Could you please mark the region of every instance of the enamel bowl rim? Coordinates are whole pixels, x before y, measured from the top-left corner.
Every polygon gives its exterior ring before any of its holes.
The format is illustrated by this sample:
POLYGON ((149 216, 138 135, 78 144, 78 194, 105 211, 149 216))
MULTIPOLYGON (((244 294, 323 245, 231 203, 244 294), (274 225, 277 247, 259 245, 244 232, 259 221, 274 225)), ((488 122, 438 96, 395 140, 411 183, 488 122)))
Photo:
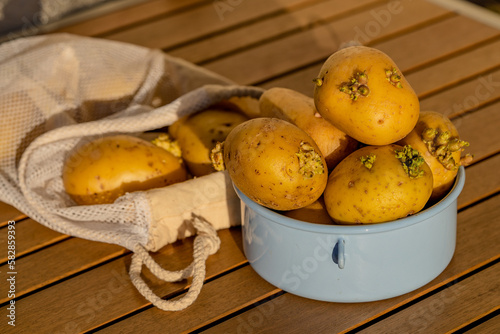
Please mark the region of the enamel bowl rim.
POLYGON ((307 222, 288 217, 263 206, 255 202, 245 195, 233 184, 233 186, 238 196, 244 204, 261 216, 273 222, 291 228, 311 232, 320 233, 361 234, 386 232, 403 228, 413 225, 437 215, 451 205, 456 201, 463 188, 465 181, 465 170, 462 165, 458 171, 453 187, 446 196, 437 203, 411 216, 388 222, 374 224, 354 225, 335 225, 319 224, 307 222))

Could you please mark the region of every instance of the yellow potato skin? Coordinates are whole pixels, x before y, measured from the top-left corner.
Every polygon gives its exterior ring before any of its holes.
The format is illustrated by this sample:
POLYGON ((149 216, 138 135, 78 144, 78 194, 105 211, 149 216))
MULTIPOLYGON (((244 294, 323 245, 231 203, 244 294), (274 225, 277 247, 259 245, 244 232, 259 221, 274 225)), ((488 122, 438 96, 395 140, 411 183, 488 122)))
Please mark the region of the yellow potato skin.
POLYGON ((382 146, 366 146, 354 152, 341 162, 330 175, 324 194, 324 198, 327 210, 334 221, 340 224, 369 224, 386 222, 405 217, 418 212, 424 207, 432 192, 432 172, 425 162, 421 165, 425 175, 418 178, 411 178, 407 175, 400 162, 395 156, 395 150, 403 147, 394 144, 382 146), (372 153, 377 157, 370 170, 361 161, 361 157, 368 156, 372 153))
POLYGON ((65 162, 63 169, 63 182, 66 192, 77 204, 84 205, 113 203, 119 197, 126 193, 160 187, 187 180, 187 173, 179 159, 167 151, 139 138, 127 135, 114 135, 100 138, 82 145, 72 152, 65 162))
POLYGON ((331 55, 324 63, 316 80, 314 91, 314 99, 317 110, 323 117, 346 134, 367 145, 385 145, 393 143, 405 137, 414 127, 418 119, 420 107, 418 98, 409 83, 400 72, 394 61, 381 51, 365 46, 352 46, 340 50, 331 55), (345 92, 341 91, 341 87, 349 83, 360 72, 366 73, 369 92, 366 96, 360 95, 353 99, 351 95, 345 92), (399 73, 401 89, 396 83, 392 83, 386 71, 394 69, 399 73))
POLYGON ((210 154, 216 143, 224 141, 229 132, 237 125, 247 120, 246 116, 238 112, 226 111, 227 110, 208 109, 191 116, 186 119, 181 119, 179 124, 174 123, 174 129, 170 132, 177 141, 181 149, 182 157, 186 164, 190 172, 194 176, 203 176, 214 172, 215 170, 212 165, 210 154))
POLYGON ((253 97, 245 96, 234 96, 226 100, 222 101, 213 106, 215 108, 232 111, 239 112, 245 115, 249 118, 253 118, 262 117, 259 107, 259 99, 253 97))
MULTIPOLYGON (((442 133, 449 130, 451 137, 459 137, 459 133, 453 123, 443 114, 433 111, 421 111, 418 122, 413 130, 404 138, 397 143, 400 145, 410 145, 421 153, 426 162, 431 168, 433 175, 433 191, 431 197, 431 201, 436 202, 445 196, 454 184, 458 169, 448 169, 434 156, 429 151, 426 145, 422 140, 422 132, 427 128, 439 129, 442 133)), ((459 164, 461 156, 461 151, 452 152, 453 159, 459 164)))
POLYGON ((303 130, 316 142, 326 161, 329 170, 331 170, 344 158, 358 148, 358 142, 341 131, 329 122, 320 116, 316 109, 312 98, 290 89, 278 87, 274 87, 264 92, 261 96, 259 102, 262 117, 276 117, 290 122, 303 130))
POLYGON ((177 138, 178 136, 179 129, 183 127, 181 126, 189 119, 190 115, 186 115, 179 118, 179 119, 169 126, 168 127, 168 134, 174 138, 177 138))
POLYGON ((234 128, 225 140, 223 148, 223 158, 226 169, 237 188, 257 203, 269 208, 282 211, 296 209, 309 205, 320 197, 326 185, 328 177, 326 163, 317 146, 309 135, 295 125, 277 118, 257 118, 246 121, 234 128), (307 143, 312 147, 319 161, 317 165, 324 172, 315 174, 311 177, 306 177, 301 172, 300 162, 297 155, 300 151, 301 143, 307 143))
POLYGON ((332 225, 334 223, 332 219, 327 212, 323 197, 320 197, 318 200, 307 206, 299 209, 287 211, 283 212, 283 215, 287 216, 287 217, 311 223, 318 224, 332 225))

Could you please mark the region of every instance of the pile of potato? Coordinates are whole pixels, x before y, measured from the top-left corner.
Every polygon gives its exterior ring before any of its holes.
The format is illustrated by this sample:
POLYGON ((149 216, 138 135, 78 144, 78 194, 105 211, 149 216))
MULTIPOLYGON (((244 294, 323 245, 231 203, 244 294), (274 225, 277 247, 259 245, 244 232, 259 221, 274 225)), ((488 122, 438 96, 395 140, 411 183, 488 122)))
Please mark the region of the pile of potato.
POLYGON ((159 136, 139 138, 125 135, 105 137, 79 147, 67 160, 62 174, 66 192, 79 204, 111 203, 124 193, 164 186, 221 170, 227 170, 234 184, 251 199, 264 206, 294 218, 315 223, 366 224, 390 221, 413 214, 444 197, 453 185, 459 166, 470 161, 470 155, 461 158, 461 152, 468 144, 460 139, 456 129, 448 118, 436 112, 420 110, 419 101, 414 91, 393 61, 380 50, 364 46, 352 46, 337 51, 327 59, 316 78, 313 98, 285 88, 272 88, 263 93, 259 100, 248 98, 235 98, 179 120, 170 126, 159 136))
POLYGON ((380 50, 363 46, 352 46, 337 51, 325 61, 315 82, 314 97, 310 98, 292 90, 281 88, 271 88, 263 94, 259 102, 261 118, 252 119, 235 127, 212 154, 219 169, 227 169, 235 185, 250 198, 260 204, 294 218, 316 223, 365 224, 386 222, 414 214, 445 196, 452 186, 459 166, 470 160, 471 156, 460 157, 461 151, 469 144, 459 139, 458 132, 449 119, 439 113, 420 110, 418 97, 393 60, 380 50))

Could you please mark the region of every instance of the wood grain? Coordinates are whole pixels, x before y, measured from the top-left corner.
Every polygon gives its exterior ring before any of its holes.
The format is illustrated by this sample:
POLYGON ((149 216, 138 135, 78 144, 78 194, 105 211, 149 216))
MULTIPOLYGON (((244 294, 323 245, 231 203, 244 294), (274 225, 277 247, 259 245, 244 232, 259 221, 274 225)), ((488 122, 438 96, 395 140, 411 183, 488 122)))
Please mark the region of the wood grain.
POLYGON ((420 104, 421 110, 433 110, 444 114, 450 118, 458 116, 466 112, 471 111, 491 103, 500 99, 500 68, 490 72, 486 72, 478 75, 469 80, 463 80, 460 84, 449 88, 436 94, 421 99, 420 104))
MULTIPOLYGON (((468 26, 462 17, 450 17, 439 22, 415 30, 411 32, 383 42, 371 44, 370 46, 381 49, 393 59, 401 70, 405 74, 413 69, 418 68, 434 74, 435 77, 426 75, 408 75, 407 78, 412 86, 416 91, 423 103, 423 108, 435 108, 440 106, 440 110, 449 110, 450 115, 455 113, 455 108, 464 109, 456 105, 461 103, 470 104, 471 102, 484 103, 489 100, 496 98, 499 90, 498 85, 499 81, 496 76, 491 77, 487 71, 468 78, 462 78, 458 86, 455 78, 444 74, 461 67, 471 68, 467 59, 474 58, 479 51, 470 54, 476 48, 468 49, 466 45, 475 45, 496 34, 482 24, 475 23, 475 29, 483 32, 484 34, 468 33, 458 39, 453 33, 454 29, 464 29, 457 26, 468 26), (442 86, 447 86, 449 93, 444 95, 441 101, 442 90, 436 95, 438 89, 443 90, 442 86), (444 46, 437 48, 428 48, 424 46, 428 43, 444 46), (469 95, 474 96, 478 94, 478 101, 469 101, 473 98, 464 99, 469 95), (431 89, 435 95, 426 96, 430 87, 436 87, 431 89), (438 31, 445 31, 439 34, 435 33, 437 28, 451 28, 438 31), (471 78, 480 81, 467 84, 471 78), (482 88, 477 88, 477 85, 486 86, 487 92, 482 88), (425 106, 427 98, 431 102, 425 106), (459 59, 454 58, 461 54, 459 59)), ((279 77, 271 79, 258 85, 263 88, 282 87, 293 89, 311 97, 313 93, 312 79, 316 77, 323 63, 324 58, 316 63, 279 77)), ((488 51, 484 51, 483 58, 488 56, 488 51)))
POLYGON ((8 221, 13 220, 17 221, 18 220, 26 218, 26 215, 25 215, 21 212, 12 206, 6 203, 0 201, 0 227, 6 226, 8 222, 8 221))
POLYGON ((470 79, 492 70, 498 67, 498 54, 500 54, 500 40, 496 40, 490 43, 476 48, 468 52, 453 57, 408 75, 406 77, 420 98, 432 94, 447 87, 459 84, 461 81, 470 79))
MULTIPOLYGON (((129 252, 122 247, 115 245, 95 242, 77 238, 70 238, 61 242, 32 254, 28 257, 22 257, 16 260, 16 266, 18 274, 18 280, 16 286, 16 297, 18 298, 28 293, 93 267, 129 252)), ((0 266, 0 272, 9 272, 7 265, 0 266)), ((0 304, 8 300, 7 295, 0 297, 0 304)))
MULTIPOLYGON (((53 333, 68 332, 72 333, 89 329, 150 305, 131 283, 128 274, 128 270, 131 255, 127 255, 44 289, 17 301, 17 315, 19 319, 31 319, 19 323, 16 329, 23 332, 32 333, 43 331, 53 333)), ((208 258, 206 280, 247 262, 241 250, 241 234, 240 229, 227 229, 219 232, 221 240, 221 247, 219 251, 208 258)), ((178 270, 187 266, 192 260, 192 237, 163 247, 154 257, 160 265, 168 270, 178 270)), ((143 269, 143 278, 150 285, 154 292, 167 298, 171 298, 183 292, 189 285, 190 280, 173 283, 166 283, 154 277, 147 269, 143 269)), ((0 324, 0 332, 5 332, 7 328, 7 322, 3 320, 0 324)))
POLYGON ((320 25, 338 19, 342 16, 352 15, 353 11, 359 11, 364 9, 369 4, 368 10, 375 4, 381 4, 380 0, 345 1, 339 0, 332 0, 317 3, 313 3, 309 6, 299 8, 293 11, 291 10, 272 17, 264 17, 253 23, 249 24, 214 35, 178 48, 166 50, 170 55, 182 58, 194 63, 201 63, 220 58, 230 53, 235 53, 244 49, 252 47, 301 31, 305 31, 316 25, 320 25))
MULTIPOLYGON (((367 22, 377 22, 373 16, 373 12, 378 12, 386 10, 387 4, 377 8, 337 20, 331 23, 312 28, 306 31, 287 36, 278 40, 263 44, 240 53, 205 64, 204 67, 231 79, 236 82, 243 85, 254 85, 290 71, 325 59, 340 47, 342 42, 346 42, 355 39, 363 39, 356 36, 372 25, 367 26, 367 22)), ((393 15, 387 25, 368 36, 367 40, 383 39, 434 19, 442 17, 448 13, 447 11, 425 2, 418 1, 405 3, 404 9, 397 15, 393 15)), ((317 72, 306 82, 310 82, 317 72)))
POLYGON ((155 19, 157 17, 166 16, 172 13, 203 2, 203 0, 180 0, 172 1, 156 0, 142 3, 94 18, 58 29, 54 33, 70 33, 88 36, 104 36, 116 30, 120 30, 124 27, 136 25, 142 22, 155 19))
POLYGON ((500 123, 500 113, 497 111, 500 106, 500 101, 498 102, 487 106, 474 112, 453 119, 453 123, 459 132, 462 139, 469 142, 470 146, 465 149, 465 153, 472 152, 478 161, 494 154, 500 151, 500 134, 497 130, 500 123), (485 137, 484 133, 490 134, 485 137))
POLYGON ((112 34, 106 35, 107 39, 120 41, 153 48, 159 48, 163 49, 186 43, 231 27, 235 25, 242 24, 259 18, 265 15, 273 15, 307 2, 309 0, 276 0, 272 1, 260 0, 255 0, 251 2, 240 2, 230 7, 234 10, 224 11, 218 11, 211 1, 186 12, 182 12, 176 15, 152 21, 112 34))
POLYGON ((152 308, 123 320, 99 332, 108 333, 137 333, 146 327, 150 333, 159 333, 167 329, 172 333, 177 333, 193 331, 220 319, 229 314, 250 305, 257 304, 267 297, 281 290, 262 280, 249 265, 208 283, 203 288, 202 292, 193 306, 188 309, 175 313, 166 313, 156 308, 152 308))
POLYGON ((496 316, 479 324, 475 327, 467 331, 468 334, 496 334, 500 332, 500 315, 496 315, 496 316))
POLYGON ((493 38, 500 36, 500 31, 481 23, 462 16, 453 16, 446 19, 440 20, 424 26, 419 29, 374 45, 372 46, 389 54, 397 60, 397 65, 406 73, 413 72, 423 67, 428 66, 429 61, 438 62, 454 56, 458 53, 470 51, 476 48, 483 43, 487 43, 493 38))
MULTIPOLYGON (((42 248, 66 239, 70 237, 69 236, 56 232, 30 219, 26 219, 15 224, 16 238, 16 257, 19 257, 42 248)), ((0 239, 3 244, 7 239, 7 229, 3 227, 0 231, 0 239)), ((0 263, 5 263, 7 259, 6 251, 1 253, 0 263)))
POLYGON ((483 315, 500 304, 500 279, 500 263, 497 264, 442 290, 428 298, 397 313, 361 331, 361 333, 444 333, 457 327, 457 323, 468 323, 478 316, 483 315))
POLYGON ((500 191, 500 173, 496 172, 500 170, 500 155, 496 155, 466 168, 466 181, 463 189, 458 199, 458 208, 460 209, 477 201, 494 194, 500 191))

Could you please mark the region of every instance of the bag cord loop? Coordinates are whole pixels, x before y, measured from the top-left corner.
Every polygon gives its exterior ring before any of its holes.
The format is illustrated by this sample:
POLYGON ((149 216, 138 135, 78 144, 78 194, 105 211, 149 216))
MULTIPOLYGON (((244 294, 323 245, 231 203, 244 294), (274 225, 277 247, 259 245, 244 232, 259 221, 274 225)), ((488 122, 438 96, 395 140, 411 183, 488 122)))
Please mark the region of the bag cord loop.
POLYGON ((206 271, 205 260, 211 255, 217 252, 220 246, 220 240, 216 231, 210 223, 203 218, 192 213, 192 222, 197 231, 197 235, 194 240, 193 262, 183 270, 173 271, 169 271, 162 268, 155 261, 144 247, 139 244, 135 247, 131 262, 129 273, 132 282, 139 292, 150 302, 155 306, 165 311, 179 311, 184 309, 191 305, 196 299, 200 292, 204 282, 206 271), (141 272, 143 264, 158 278, 166 282, 176 282, 192 276, 193 278, 190 286, 186 294, 181 298, 173 300, 165 300, 154 293, 141 277, 141 272))

